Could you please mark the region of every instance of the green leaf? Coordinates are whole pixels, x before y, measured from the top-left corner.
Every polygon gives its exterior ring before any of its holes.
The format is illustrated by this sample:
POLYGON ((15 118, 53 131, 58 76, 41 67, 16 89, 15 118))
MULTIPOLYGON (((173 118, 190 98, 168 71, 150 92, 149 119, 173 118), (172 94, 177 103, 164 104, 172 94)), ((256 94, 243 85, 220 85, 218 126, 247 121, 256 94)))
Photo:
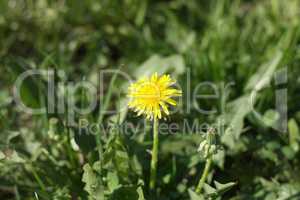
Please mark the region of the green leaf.
POLYGON ((7 145, 11 143, 11 139, 12 141, 15 137, 16 138, 22 134, 18 131, 5 131, 4 133, 0 135, 1 142, 7 144, 7 145))
POLYGON ((196 194, 193 190, 190 189, 188 190, 189 194, 191 200, 205 200, 205 198, 201 195, 196 194))
POLYGON ((245 95, 237 99, 229 104, 228 108, 229 112, 226 116, 227 121, 229 118, 229 123, 228 127, 225 131, 225 134, 221 137, 222 142, 232 148, 235 146, 236 142, 239 138, 239 137, 242 132, 244 125, 244 120, 246 116, 251 110, 251 108, 249 100, 249 95, 245 95))
POLYGON ((97 173, 93 170, 89 164, 85 164, 83 168, 84 172, 82 178, 82 180, 85 184, 84 190, 88 192, 90 200, 104 200, 104 189, 101 183, 101 177, 97 175, 97 173))
POLYGON ((220 183, 216 181, 214 181, 214 183, 216 187, 217 191, 219 195, 223 194, 228 191, 238 183, 234 182, 231 182, 223 184, 220 183))
POLYGON ((203 188, 205 192, 208 196, 213 196, 214 197, 218 195, 218 194, 217 190, 213 187, 205 183, 204 184, 203 188))
POLYGON ((185 69, 185 65, 183 57, 180 55, 174 55, 167 57, 162 57, 158 55, 153 55, 138 68, 137 69, 134 74, 135 77, 138 78, 142 76, 149 76, 155 73, 156 72, 159 74, 163 74, 168 72, 170 73, 171 72, 175 74, 173 75, 179 75, 184 73, 185 69))
POLYGON ((118 174, 119 179, 125 181, 129 181, 130 165, 130 160, 125 147, 121 138, 117 135, 113 135, 108 142, 106 146, 106 150, 103 155, 103 167, 108 170, 115 170, 118 174))
POLYGON ((262 121, 264 124, 265 125, 269 127, 270 127, 274 126, 277 121, 279 120, 280 116, 280 114, 276 111, 272 109, 268 109, 270 110, 267 110, 264 114, 262 118, 262 121))
POLYGON ((276 69, 279 65, 283 57, 283 53, 279 51, 278 51, 274 57, 273 57, 266 63, 261 66, 260 67, 257 71, 249 80, 245 88, 247 90, 253 90, 258 91, 262 89, 267 86, 270 82, 272 77, 275 72, 276 69))
MULTIPOLYGON (((4 158, 7 163, 11 163, 13 164, 20 163, 24 163, 27 161, 19 155, 17 151, 9 149, 9 150, 6 151, 9 153, 4 153, 5 156, 6 154, 5 158, 4 158)), ((2 156, 3 158, 3 155, 2 156)))
POLYGON ((107 177, 107 184, 110 191, 111 192, 112 192, 119 187, 119 179, 116 173, 117 172, 108 172, 107 177))
POLYGON ((132 186, 122 186, 116 190, 110 195, 109 200, 140 200, 144 200, 143 194, 140 187, 132 186))
POLYGON ((145 200, 145 197, 144 196, 142 187, 138 187, 137 192, 139 196, 139 199, 137 200, 145 200))

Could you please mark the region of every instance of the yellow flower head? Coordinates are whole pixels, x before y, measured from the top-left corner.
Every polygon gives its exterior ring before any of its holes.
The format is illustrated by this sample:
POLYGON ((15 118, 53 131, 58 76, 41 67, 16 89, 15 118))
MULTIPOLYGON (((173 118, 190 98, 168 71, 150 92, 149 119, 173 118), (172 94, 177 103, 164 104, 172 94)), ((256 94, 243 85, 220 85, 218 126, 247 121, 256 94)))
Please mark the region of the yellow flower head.
POLYGON ((147 119, 160 119, 163 114, 169 115, 169 109, 168 111, 169 104, 175 106, 177 102, 171 97, 176 97, 181 96, 182 92, 178 90, 171 87, 175 82, 169 75, 164 75, 160 76, 156 73, 149 78, 142 78, 135 82, 130 85, 128 91, 128 95, 131 99, 128 104, 130 108, 137 112, 138 116, 142 114, 146 115, 147 119))

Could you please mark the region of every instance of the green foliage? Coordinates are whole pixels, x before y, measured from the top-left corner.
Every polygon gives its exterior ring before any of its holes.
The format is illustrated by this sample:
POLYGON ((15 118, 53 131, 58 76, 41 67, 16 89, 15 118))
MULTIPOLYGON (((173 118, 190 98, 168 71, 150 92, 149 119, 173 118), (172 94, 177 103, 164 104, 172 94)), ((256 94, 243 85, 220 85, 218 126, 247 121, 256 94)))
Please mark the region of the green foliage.
MULTIPOLYGON (((174 0, 170 1, 132 0, 119 1, 115 0, 55 1, 42 0, 32 1, 0 0, 0 199, 47 200, 87 199, 116 200, 186 200, 222 199, 235 200, 296 200, 300 198, 300 106, 299 64, 300 60, 300 0, 210 0, 174 0), (221 144, 213 149, 207 149, 207 140, 198 132, 190 129, 177 131, 176 134, 160 135, 157 190, 148 191, 151 139, 151 125, 147 123, 145 129, 132 130, 126 133, 119 127, 127 121, 135 125, 142 121, 124 108, 117 114, 105 113, 107 109, 120 109, 126 104, 128 80, 121 76, 106 77, 100 92, 96 94, 97 104, 94 112, 87 114, 74 113, 75 125, 68 125, 68 115, 59 112, 36 115, 31 115, 20 110, 14 100, 14 83, 22 73, 33 69, 55 69, 56 90, 55 99, 66 99, 75 86, 66 84, 86 80, 93 84, 98 85, 97 72, 109 69, 119 69, 135 79, 154 72, 169 73, 178 80, 184 94, 179 104, 179 111, 167 118, 167 123, 176 122, 182 129, 185 119, 191 128, 194 123, 222 124, 223 129, 217 131, 221 144), (281 113, 285 108, 276 109, 275 92, 284 92, 287 88, 287 126, 285 131, 279 131, 281 113), (217 87, 219 99, 190 99, 197 87, 197 94, 214 94, 210 88, 198 87, 199 82, 212 81, 217 87), (200 195, 195 193, 195 187, 205 166, 205 158, 213 153, 212 165, 200 195), (79 125, 79 120, 85 120, 89 123, 96 123, 113 129, 97 131, 89 135, 79 125), (287 83, 274 80, 278 73, 287 71, 287 83), (215 109, 214 113, 207 115, 198 112, 197 106, 205 109, 215 109), (196 151, 201 143, 203 152, 196 151), (232 81, 233 85, 224 86, 232 81)), ((39 108, 51 103, 47 95, 47 75, 29 76, 21 87, 21 98, 28 107, 39 108)), ((89 103, 88 94, 81 93, 74 95, 74 104, 82 108, 89 103)))
POLYGON ((103 200, 104 198, 104 190, 102 185, 101 184, 101 176, 97 176, 96 172, 94 172, 93 168, 91 168, 89 164, 86 164, 83 168, 84 172, 83 175, 82 180, 85 184, 85 188, 84 186, 85 191, 87 191, 89 195, 89 199, 94 200, 103 200))

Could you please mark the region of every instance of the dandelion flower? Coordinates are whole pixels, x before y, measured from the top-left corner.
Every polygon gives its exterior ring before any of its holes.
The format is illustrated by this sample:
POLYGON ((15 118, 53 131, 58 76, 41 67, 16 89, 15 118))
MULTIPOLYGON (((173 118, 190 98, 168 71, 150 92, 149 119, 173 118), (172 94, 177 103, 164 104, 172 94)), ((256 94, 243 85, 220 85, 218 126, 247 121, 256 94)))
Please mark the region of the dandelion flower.
POLYGON ((172 87, 176 82, 172 79, 171 79, 170 75, 164 75, 160 76, 156 73, 149 78, 142 78, 135 82, 130 85, 128 91, 128 95, 131 99, 128 104, 130 108, 137 112, 138 116, 144 114, 147 119, 161 119, 162 115, 169 115, 169 105, 176 106, 176 102, 173 97, 181 96, 182 92, 172 87))

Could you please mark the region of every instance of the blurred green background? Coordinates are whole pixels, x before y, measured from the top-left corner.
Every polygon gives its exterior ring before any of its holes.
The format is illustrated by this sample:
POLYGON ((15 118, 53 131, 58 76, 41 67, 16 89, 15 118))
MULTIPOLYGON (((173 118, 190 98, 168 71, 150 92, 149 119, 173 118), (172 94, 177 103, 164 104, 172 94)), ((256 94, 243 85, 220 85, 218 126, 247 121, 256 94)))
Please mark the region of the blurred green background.
MULTIPOLYGON (((202 123, 215 123, 223 116, 226 127, 234 126, 234 130, 226 129, 226 135, 221 138, 223 149, 216 156, 208 181, 213 187, 213 180, 223 183, 236 181, 237 185, 224 194, 215 194, 213 189, 207 186, 204 199, 211 198, 237 200, 300 200, 300 155, 299 151, 300 95, 300 32, 300 0, 294 0, 165 0, 100 0, 72 0, 0 0, 0 180, 0 199, 88 199, 141 200, 146 199, 173 200, 186 199, 199 200, 203 198, 192 193, 204 166, 204 160, 196 150, 203 137, 193 134, 179 134, 161 137, 158 188, 155 195, 147 190, 150 156, 146 150, 151 148, 151 135, 138 134, 133 137, 125 136, 116 130, 101 139, 104 153, 103 159, 99 162, 94 135, 78 135, 78 126, 67 126, 67 116, 63 113, 32 115, 18 110, 13 98, 13 87, 18 76, 29 69, 48 69, 63 70, 64 74, 55 76, 57 82, 64 83, 85 80, 97 84, 97 73, 104 69, 119 69, 135 78, 154 72, 169 73, 183 86, 185 96, 187 75, 191 76, 191 91, 199 82, 210 81, 221 87, 223 83, 235 83, 228 94, 221 91, 222 99, 201 101, 203 108, 216 108, 219 112, 209 115, 199 114, 195 108, 195 102, 183 100, 181 107, 191 106, 191 112, 177 112, 167 121, 182 124, 183 118, 193 123, 195 119, 202 123), (282 134, 269 126, 278 123, 274 91, 279 88, 288 89, 288 129, 282 134), (255 103, 256 109, 263 117, 257 117, 245 104, 250 94, 265 77, 272 77, 280 70, 287 70, 288 82, 278 86, 272 80, 270 86, 263 82, 255 103), (99 173, 99 165, 105 170, 99 173)), ((46 78, 30 77, 22 86, 21 98, 31 107, 39 107, 47 104, 46 78)), ((120 78, 108 77, 107 84, 103 85, 104 95, 96 95, 106 108, 116 108, 124 101, 127 94, 118 92, 127 82, 120 78)), ((94 112, 84 116, 76 114, 76 120, 84 118, 91 122, 116 123, 114 115, 104 115, 99 106, 94 112)), ((90 99, 81 91, 75 98, 76 105, 86 105, 90 99)), ((140 120, 132 113, 123 112, 121 123, 125 120, 136 124, 140 120)), ((63 97, 67 96, 64 89, 60 88, 55 95, 63 97)), ((198 92, 209 93, 210 89, 198 92)))

